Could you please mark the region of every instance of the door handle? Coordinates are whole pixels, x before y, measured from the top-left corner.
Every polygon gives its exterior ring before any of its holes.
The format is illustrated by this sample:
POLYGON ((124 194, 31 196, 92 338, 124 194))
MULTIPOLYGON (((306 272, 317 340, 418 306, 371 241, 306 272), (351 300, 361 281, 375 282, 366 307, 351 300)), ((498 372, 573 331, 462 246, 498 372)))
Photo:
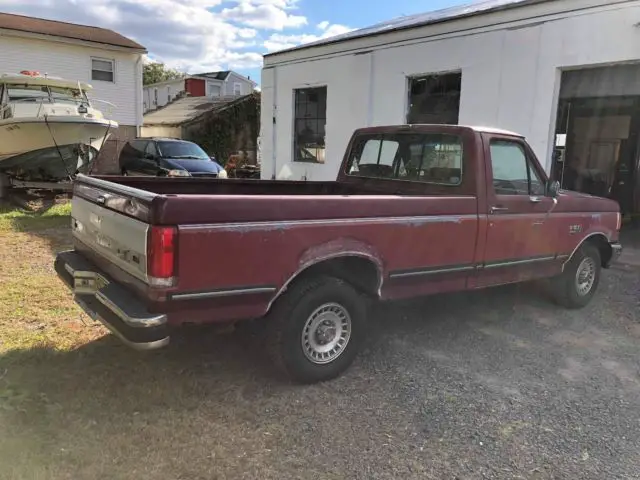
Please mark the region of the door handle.
POLYGON ((490 209, 490 213, 494 213, 508 211, 508 208, 506 207, 496 206, 492 206, 490 209))
POLYGON ((530 202, 533 203, 539 203, 543 200, 538 196, 530 196, 530 202))

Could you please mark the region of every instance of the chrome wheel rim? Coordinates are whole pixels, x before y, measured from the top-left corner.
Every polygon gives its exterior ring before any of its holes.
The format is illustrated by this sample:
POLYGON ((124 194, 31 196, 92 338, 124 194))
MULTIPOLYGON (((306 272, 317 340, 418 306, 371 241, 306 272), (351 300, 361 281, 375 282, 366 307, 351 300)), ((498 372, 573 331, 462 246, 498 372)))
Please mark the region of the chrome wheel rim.
POLYGON ((346 308, 339 304, 334 302, 324 304, 314 310, 308 318, 302 331, 301 342, 304 354, 308 360, 315 364, 327 364, 337 359, 345 350, 350 338, 352 326, 351 318, 346 308))
POLYGON ((587 295, 591 290, 595 282, 596 268, 595 260, 589 257, 582 260, 576 272, 576 277, 575 277, 577 293, 581 296, 587 295))

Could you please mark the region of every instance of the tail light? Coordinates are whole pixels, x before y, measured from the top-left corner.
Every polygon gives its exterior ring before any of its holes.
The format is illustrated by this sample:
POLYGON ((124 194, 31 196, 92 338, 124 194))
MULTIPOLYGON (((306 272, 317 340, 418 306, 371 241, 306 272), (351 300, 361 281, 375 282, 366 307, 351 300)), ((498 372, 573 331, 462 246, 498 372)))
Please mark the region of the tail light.
POLYGON ((617 218, 616 231, 619 231, 621 228, 622 221, 622 217, 620 212, 617 213, 617 218))
POLYGON ((166 227, 152 226, 149 233, 147 252, 147 274, 150 285, 155 286, 166 287, 173 286, 175 282, 176 272, 175 260, 177 247, 177 228, 173 227, 166 227))

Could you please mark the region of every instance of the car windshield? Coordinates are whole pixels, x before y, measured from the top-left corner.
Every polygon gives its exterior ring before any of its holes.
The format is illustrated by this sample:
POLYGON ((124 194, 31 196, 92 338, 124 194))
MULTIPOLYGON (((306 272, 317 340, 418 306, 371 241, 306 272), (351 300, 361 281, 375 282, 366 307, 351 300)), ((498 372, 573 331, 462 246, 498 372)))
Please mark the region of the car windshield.
POLYGON ((196 144, 188 142, 159 142, 158 146, 161 156, 167 158, 184 158, 191 159, 210 160, 210 157, 196 144))
POLYGON ((56 103, 64 103, 79 104, 88 101, 85 95, 78 88, 71 88, 41 85, 15 84, 7 84, 7 90, 9 101, 45 103, 53 102, 56 103))

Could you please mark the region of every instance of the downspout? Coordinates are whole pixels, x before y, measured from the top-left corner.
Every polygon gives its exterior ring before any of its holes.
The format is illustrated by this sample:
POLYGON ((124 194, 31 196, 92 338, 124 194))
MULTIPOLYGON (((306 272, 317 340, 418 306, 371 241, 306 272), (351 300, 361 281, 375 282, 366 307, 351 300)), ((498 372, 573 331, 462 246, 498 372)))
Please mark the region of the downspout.
POLYGON ((140 94, 143 89, 143 78, 141 64, 144 55, 140 54, 136 63, 136 83, 135 94, 136 116, 136 137, 139 137, 141 133, 141 122, 143 122, 142 101, 140 94), (141 82, 138 84, 138 80, 141 82))

